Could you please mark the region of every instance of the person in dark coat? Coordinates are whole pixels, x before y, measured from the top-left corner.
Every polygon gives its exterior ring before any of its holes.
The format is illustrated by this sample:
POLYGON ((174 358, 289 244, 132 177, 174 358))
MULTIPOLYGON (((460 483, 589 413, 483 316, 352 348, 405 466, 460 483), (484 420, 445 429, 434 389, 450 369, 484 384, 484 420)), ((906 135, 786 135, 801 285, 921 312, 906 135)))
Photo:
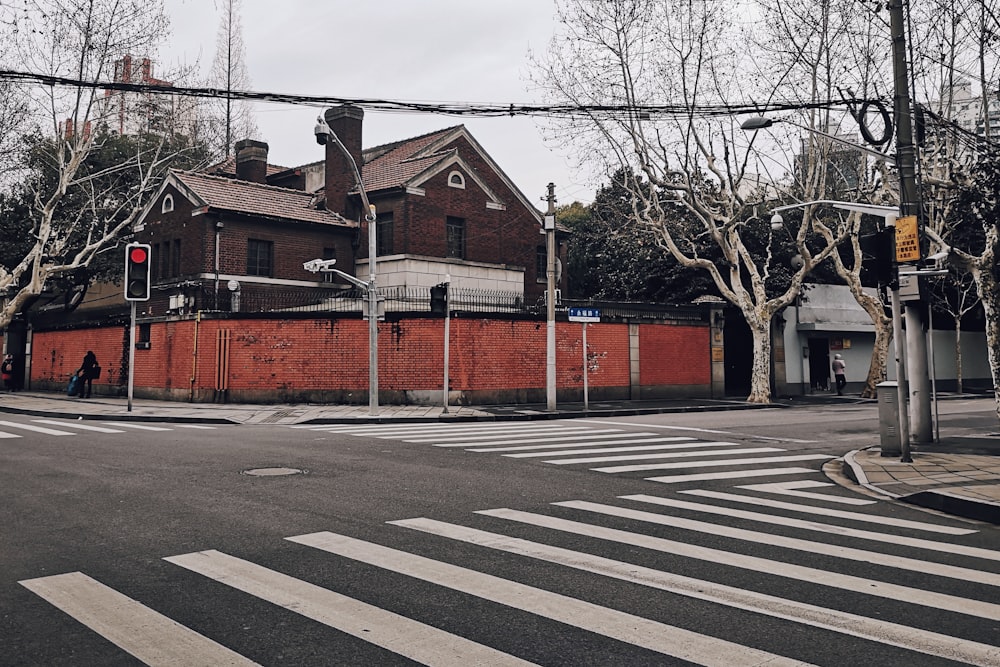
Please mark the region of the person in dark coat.
POLYGON ((91 395, 93 379, 97 378, 97 369, 99 366, 96 356, 93 351, 88 351, 83 360, 81 367, 81 380, 79 386, 79 398, 89 398, 91 395))
POLYGON ((0 367, 0 371, 6 390, 9 392, 14 390, 14 362, 12 354, 6 354, 0 367))

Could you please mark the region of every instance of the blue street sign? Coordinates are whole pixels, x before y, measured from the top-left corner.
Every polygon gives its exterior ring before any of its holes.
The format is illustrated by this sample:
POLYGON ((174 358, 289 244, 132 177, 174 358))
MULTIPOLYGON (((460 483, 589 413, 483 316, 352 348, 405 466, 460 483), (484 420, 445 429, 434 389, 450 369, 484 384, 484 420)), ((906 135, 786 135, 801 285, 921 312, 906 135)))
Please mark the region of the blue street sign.
POLYGON ((601 312, 599 309, 593 308, 572 307, 568 309, 568 317, 569 321, 578 322, 600 322, 601 312))

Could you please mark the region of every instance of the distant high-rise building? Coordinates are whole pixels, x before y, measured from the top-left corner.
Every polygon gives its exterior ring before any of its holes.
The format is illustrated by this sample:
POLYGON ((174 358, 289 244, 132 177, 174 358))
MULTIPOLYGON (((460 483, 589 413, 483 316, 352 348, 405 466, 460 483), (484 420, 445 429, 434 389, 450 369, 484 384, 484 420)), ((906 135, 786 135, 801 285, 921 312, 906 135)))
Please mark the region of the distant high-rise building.
MULTIPOLYGON (((176 94, 143 90, 117 90, 107 89, 105 93, 102 123, 109 131, 122 135, 135 135, 145 133, 168 133, 186 135, 190 134, 195 114, 193 101, 176 94)), ((173 83, 153 77, 153 64, 150 58, 137 58, 127 55, 115 62, 114 82, 172 88, 173 83)))
POLYGON ((1000 97, 995 90, 985 98, 989 110, 984 110, 984 96, 974 94, 970 81, 960 79, 952 86, 943 90, 941 98, 931 103, 931 110, 939 115, 956 123, 963 129, 976 135, 995 139, 1000 137, 1000 97))

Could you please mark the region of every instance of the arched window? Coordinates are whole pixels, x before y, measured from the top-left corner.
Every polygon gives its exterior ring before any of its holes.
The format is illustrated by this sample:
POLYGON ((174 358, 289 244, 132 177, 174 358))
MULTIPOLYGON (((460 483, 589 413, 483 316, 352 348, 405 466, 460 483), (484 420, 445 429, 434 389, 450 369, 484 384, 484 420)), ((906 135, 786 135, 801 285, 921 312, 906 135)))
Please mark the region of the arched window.
POLYGON ((464 189, 465 187, 465 180, 463 174, 458 171, 452 171, 448 177, 448 185, 452 187, 464 189))
POLYGON ((161 213, 171 213, 174 209, 174 202, 173 198, 171 194, 167 194, 164 198, 162 204, 161 213))

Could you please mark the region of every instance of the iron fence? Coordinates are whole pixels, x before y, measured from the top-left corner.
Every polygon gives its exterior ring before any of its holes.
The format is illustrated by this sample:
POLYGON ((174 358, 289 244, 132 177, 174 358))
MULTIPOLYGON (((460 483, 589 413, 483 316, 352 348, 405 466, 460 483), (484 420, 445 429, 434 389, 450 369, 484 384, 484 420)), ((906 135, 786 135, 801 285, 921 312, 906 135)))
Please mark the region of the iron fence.
MULTIPOLYGON (((368 296, 366 290, 358 288, 276 288, 272 285, 244 285, 237 291, 230 291, 224 286, 217 292, 212 283, 189 284, 162 291, 153 299, 158 302, 155 312, 189 313, 195 311, 251 314, 256 313, 329 313, 360 314, 366 311, 368 296)), ((467 288, 450 288, 447 309, 451 313, 502 314, 533 316, 544 315, 546 311, 544 298, 526 298, 521 292, 467 288)), ((557 313, 564 314, 568 308, 577 306, 600 309, 603 318, 614 320, 702 319, 706 309, 695 305, 680 305, 592 300, 558 299, 556 306, 557 313)), ((444 312, 445 304, 431 287, 391 287, 378 289, 381 312, 398 314, 444 312)))

